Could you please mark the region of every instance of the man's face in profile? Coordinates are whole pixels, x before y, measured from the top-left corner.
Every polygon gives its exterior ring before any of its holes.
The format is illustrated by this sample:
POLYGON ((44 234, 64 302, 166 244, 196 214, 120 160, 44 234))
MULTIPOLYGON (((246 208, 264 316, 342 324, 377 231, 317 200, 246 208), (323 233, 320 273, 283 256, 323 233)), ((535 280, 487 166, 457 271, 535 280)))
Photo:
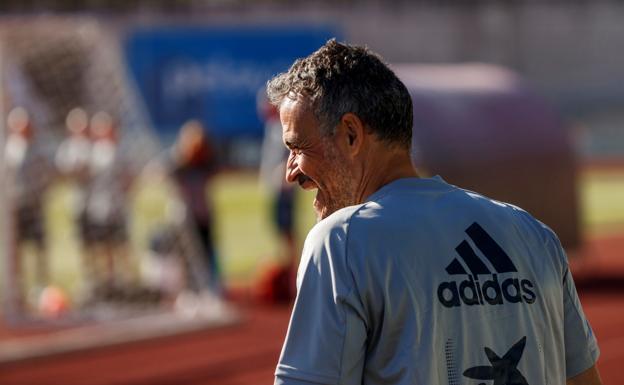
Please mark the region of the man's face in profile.
POLYGON ((304 189, 309 190, 316 189, 317 193, 313 205, 319 220, 323 219, 340 209, 357 203, 354 182, 349 171, 347 159, 340 151, 333 136, 321 136, 319 123, 314 114, 308 100, 300 96, 294 99, 286 97, 280 105, 280 115, 283 131, 283 140, 290 153, 287 164, 286 177, 287 182, 296 182, 304 189))

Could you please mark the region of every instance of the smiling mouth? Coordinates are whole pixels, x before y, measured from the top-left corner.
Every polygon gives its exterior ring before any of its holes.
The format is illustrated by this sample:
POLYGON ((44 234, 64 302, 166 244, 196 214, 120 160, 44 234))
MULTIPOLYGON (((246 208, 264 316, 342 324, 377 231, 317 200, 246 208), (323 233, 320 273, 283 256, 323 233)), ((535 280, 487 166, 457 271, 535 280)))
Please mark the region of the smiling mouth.
POLYGON ((313 182, 311 178, 303 174, 299 174, 297 177, 297 181, 300 186, 301 187, 305 189, 308 182, 313 182))

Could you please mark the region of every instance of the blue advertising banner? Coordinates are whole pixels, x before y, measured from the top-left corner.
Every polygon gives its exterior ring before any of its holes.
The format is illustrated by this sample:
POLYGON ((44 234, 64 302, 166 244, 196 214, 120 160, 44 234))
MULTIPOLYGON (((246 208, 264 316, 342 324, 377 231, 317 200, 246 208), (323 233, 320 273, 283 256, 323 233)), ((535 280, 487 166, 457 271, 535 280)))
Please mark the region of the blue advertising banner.
POLYGON ((262 136, 262 123, 256 112, 256 94, 270 77, 287 69, 296 58, 310 54, 330 38, 337 35, 333 28, 324 26, 266 27, 190 27, 176 26, 135 30, 127 39, 124 47, 130 71, 133 75, 145 102, 155 128, 163 139, 168 140, 172 138, 183 123, 190 119, 199 119, 208 127, 213 135, 221 139, 229 139, 241 136, 262 136))

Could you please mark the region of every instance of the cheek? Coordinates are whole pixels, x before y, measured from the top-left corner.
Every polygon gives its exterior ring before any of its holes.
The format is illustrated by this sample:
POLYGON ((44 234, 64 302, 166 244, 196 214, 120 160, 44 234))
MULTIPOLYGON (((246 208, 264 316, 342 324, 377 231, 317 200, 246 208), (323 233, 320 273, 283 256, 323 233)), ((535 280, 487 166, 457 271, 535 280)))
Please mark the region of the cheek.
POLYGON ((313 178, 319 173, 319 169, 323 170, 322 169, 322 165, 318 160, 311 156, 301 155, 298 161, 299 168, 301 172, 308 176, 313 178))

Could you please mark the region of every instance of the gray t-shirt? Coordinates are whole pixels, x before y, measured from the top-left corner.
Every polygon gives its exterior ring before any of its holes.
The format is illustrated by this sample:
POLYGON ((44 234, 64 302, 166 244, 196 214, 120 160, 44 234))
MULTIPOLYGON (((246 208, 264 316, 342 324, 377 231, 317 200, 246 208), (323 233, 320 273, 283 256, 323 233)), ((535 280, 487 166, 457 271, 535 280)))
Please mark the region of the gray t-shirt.
POLYGON ((597 343, 581 307, 563 249, 554 233, 523 210, 450 185, 438 177, 429 179, 408 178, 395 181, 377 191, 363 204, 342 209, 317 224, 306 238, 297 279, 298 293, 284 346, 276 371, 276 384, 364 384, 371 385, 494 384, 564 384, 566 380, 592 366, 599 355, 597 343))

